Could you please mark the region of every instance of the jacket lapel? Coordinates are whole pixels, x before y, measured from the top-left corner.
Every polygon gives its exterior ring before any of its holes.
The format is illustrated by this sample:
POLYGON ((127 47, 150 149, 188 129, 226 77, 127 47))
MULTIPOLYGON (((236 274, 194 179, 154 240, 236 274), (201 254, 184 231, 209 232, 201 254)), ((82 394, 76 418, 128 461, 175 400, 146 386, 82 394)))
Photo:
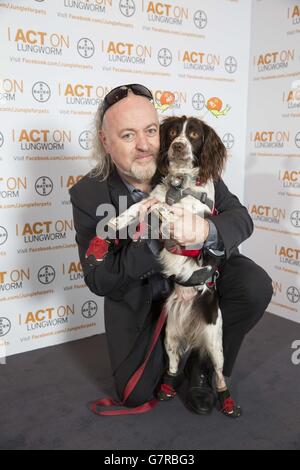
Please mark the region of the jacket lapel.
POLYGON ((112 202, 115 208, 118 216, 120 213, 120 208, 122 212, 134 204, 133 200, 128 189, 120 177, 118 172, 115 168, 111 174, 108 179, 108 186, 112 202), (121 201, 120 199, 122 196, 122 204, 120 205, 121 201), (122 205, 125 206, 126 207, 122 207, 122 205))

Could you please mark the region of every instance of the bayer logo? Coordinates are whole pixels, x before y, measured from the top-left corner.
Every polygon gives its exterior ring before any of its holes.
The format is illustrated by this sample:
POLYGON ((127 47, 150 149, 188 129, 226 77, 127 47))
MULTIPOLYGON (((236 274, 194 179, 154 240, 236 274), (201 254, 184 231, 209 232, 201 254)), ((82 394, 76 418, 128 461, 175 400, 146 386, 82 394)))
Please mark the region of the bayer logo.
POLYGON ((166 48, 162 48, 158 53, 158 62, 159 62, 161 66, 166 67, 170 66, 172 62, 172 54, 170 50, 166 48))
POLYGON ((232 56, 230 56, 225 59, 225 69, 228 73, 232 74, 236 72, 237 70, 238 64, 236 58, 232 56))
POLYGON ((0 246, 5 244, 8 238, 8 233, 6 229, 2 226, 0 226, 0 246))
POLYGON ((3 145, 4 141, 4 137, 2 133, 0 131, 0 149, 3 145))
POLYGON ((92 138, 93 136, 91 132, 89 131, 85 131, 81 133, 79 137, 79 145, 85 150, 91 150, 92 146, 92 138))
POLYGON ((92 301, 88 301, 84 303, 81 310, 82 314, 82 316, 89 319, 93 317, 97 314, 98 308, 96 302, 92 301))
POLYGON ((95 47, 93 43, 90 39, 84 38, 80 40, 77 45, 77 49, 80 56, 86 59, 87 59, 91 58, 94 54, 95 50, 95 47))
POLYGON ((293 286, 292 286, 287 289, 287 297, 291 303, 298 303, 300 299, 300 293, 299 289, 293 286))
POLYGON ((295 137, 295 143, 298 148, 300 148, 300 132, 298 132, 295 137))
POLYGON ((4 317, 0 317, 0 337, 6 336, 10 331, 11 327, 11 323, 10 320, 4 317))
POLYGON ((222 140, 224 145, 228 150, 232 148, 234 146, 235 140, 233 135, 234 134, 229 133, 225 134, 222 140))
POLYGON ((40 103, 46 103, 47 100, 48 102, 51 96, 51 91, 49 85, 46 84, 48 83, 42 82, 38 82, 33 85, 32 90, 32 95, 34 99, 40 103))
POLYGON ((35 189, 37 193, 41 196, 48 196, 53 190, 53 184, 52 180, 49 177, 43 176, 39 178, 38 178, 35 183, 35 189))
POLYGON ((200 93, 196 93, 193 97, 192 100, 192 105, 195 110, 200 111, 205 107, 205 99, 204 95, 200 93))
POLYGON ((290 218, 291 222, 294 227, 300 228, 300 211, 296 210, 294 211, 293 211, 290 218))
POLYGON ((204 29, 207 25, 208 21, 206 12, 202 10, 198 10, 194 15, 194 22, 195 26, 199 29, 204 29))
POLYGON ((53 267, 48 265, 46 265, 39 270, 37 277, 40 283, 45 284, 43 285, 50 284, 54 281, 54 280, 56 276, 56 273, 53 267))
POLYGON ((120 11, 124 16, 129 17, 133 16, 135 13, 136 9, 135 2, 132 0, 120 0, 119 7, 120 11))

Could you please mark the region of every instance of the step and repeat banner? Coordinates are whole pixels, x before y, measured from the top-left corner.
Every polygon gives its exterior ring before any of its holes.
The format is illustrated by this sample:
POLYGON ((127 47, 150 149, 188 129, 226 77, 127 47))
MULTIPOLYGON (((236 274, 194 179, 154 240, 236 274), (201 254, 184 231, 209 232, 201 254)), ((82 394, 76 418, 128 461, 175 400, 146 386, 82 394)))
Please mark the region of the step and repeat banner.
MULTIPOLYGON (((85 287, 78 257, 68 191, 93 165, 90 158, 93 117, 105 94, 119 84, 141 82, 153 91, 159 115, 185 114, 201 117, 217 130, 228 150, 229 158, 225 179, 231 190, 243 200, 244 190, 251 5, 251 1, 227 0, 172 0, 165 2, 141 0, 29 0, 10 1, 0 0, 0 345, 2 357, 89 336, 103 332, 103 299, 95 296, 85 287)), ((289 129, 290 140, 295 136, 289 129)), ((281 94, 290 91, 284 87, 281 94)), ((283 167, 280 175, 286 175, 283 167)))
POLYGON ((248 128, 245 191, 246 203, 255 224, 255 234, 244 246, 243 253, 252 258, 266 268, 274 282, 274 296, 269 309, 273 313, 295 321, 300 322, 300 2, 282 0, 278 1, 263 0, 253 2, 252 31, 252 44, 250 62, 250 83, 248 117, 248 128))

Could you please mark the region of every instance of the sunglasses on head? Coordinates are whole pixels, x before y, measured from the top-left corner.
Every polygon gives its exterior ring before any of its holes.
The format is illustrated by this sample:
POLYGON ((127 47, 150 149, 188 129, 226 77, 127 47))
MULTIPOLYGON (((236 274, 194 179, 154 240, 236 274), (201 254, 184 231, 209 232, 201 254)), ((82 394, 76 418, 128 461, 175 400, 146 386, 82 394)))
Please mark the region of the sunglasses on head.
POLYGON ((136 95, 142 96, 147 98, 151 101, 153 101, 153 96, 150 90, 144 86, 139 84, 130 84, 117 87, 112 90, 105 96, 102 109, 102 118, 107 110, 113 105, 127 97, 129 89, 136 95))

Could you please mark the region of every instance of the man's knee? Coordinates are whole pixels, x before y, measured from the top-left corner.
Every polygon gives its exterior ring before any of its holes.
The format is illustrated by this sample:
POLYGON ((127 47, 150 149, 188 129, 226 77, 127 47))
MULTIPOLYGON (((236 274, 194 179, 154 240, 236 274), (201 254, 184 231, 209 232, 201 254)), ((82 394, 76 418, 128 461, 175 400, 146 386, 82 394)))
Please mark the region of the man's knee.
POLYGON ((253 307, 253 310, 259 314, 259 311, 262 316, 269 304, 272 298, 273 294, 273 289, 272 280, 265 270, 261 267, 257 265, 254 265, 248 277, 247 275, 243 287, 243 297, 245 302, 253 307))

